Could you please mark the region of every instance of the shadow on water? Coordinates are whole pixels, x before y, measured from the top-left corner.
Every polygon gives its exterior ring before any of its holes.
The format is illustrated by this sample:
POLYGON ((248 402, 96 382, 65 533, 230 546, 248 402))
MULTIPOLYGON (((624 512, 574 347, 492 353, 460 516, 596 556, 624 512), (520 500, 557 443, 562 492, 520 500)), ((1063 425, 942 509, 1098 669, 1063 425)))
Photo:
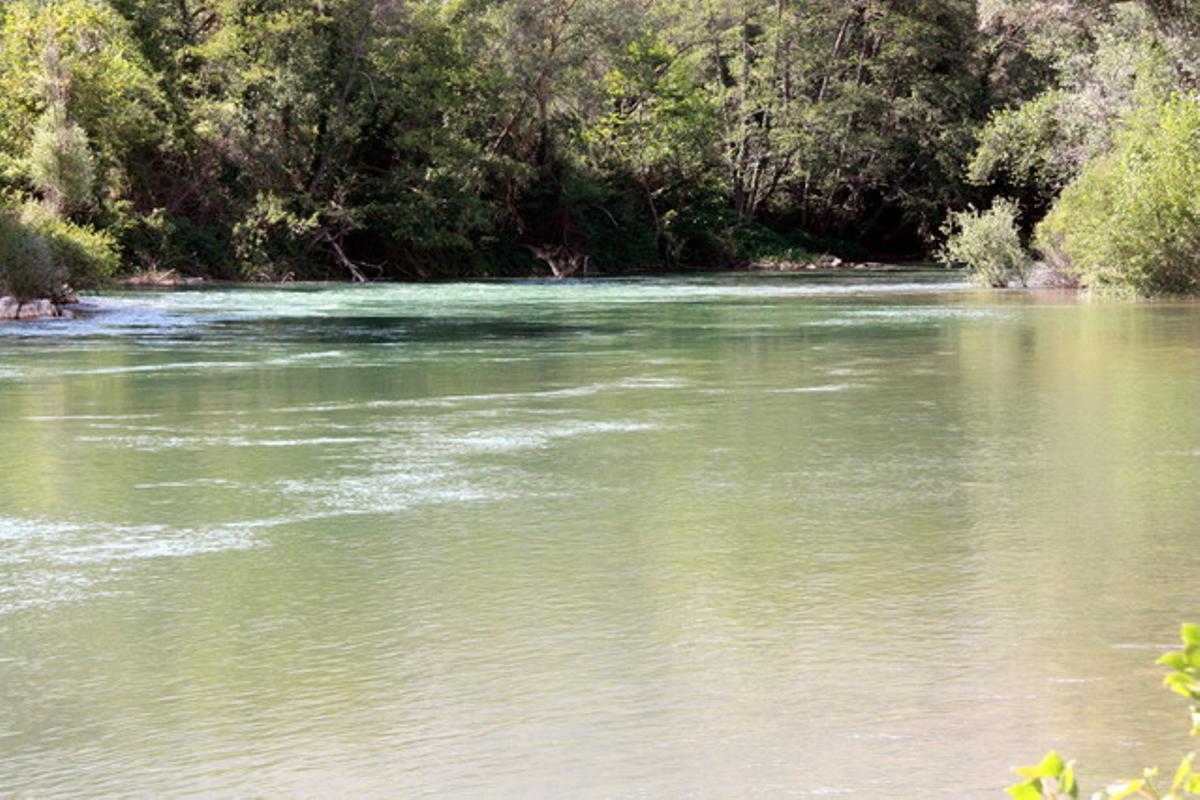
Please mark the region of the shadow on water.
POLYGON ((629 328, 608 323, 475 317, 439 318, 416 316, 329 316, 323 317, 225 321, 216 323, 208 333, 233 338, 264 338, 274 342, 338 344, 372 343, 407 340, 435 344, 455 344, 469 342, 507 340, 545 340, 583 335, 619 335, 629 328))

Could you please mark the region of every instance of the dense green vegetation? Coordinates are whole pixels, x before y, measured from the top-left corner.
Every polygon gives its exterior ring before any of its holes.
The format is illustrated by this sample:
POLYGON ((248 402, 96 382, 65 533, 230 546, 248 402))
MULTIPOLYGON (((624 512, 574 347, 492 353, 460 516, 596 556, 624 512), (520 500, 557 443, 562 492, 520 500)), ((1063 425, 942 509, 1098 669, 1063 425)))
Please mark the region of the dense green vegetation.
POLYGON ((1095 286, 1142 292, 1195 289, 1193 127, 1200 13, 1175 0, 1033 2, 1028 0, 648 0, 13 0, 0 6, 0 188, 8 206, 38 205, 95 250, 85 278, 106 272, 111 242, 126 270, 153 269, 237 279, 398 278, 726 266, 745 260, 804 260, 816 253, 905 258, 934 252, 948 214, 1014 197, 1023 237, 1053 208, 1036 241, 1056 265, 1095 286), (1159 230, 1145 222, 1164 214, 1175 222, 1159 230))
MULTIPOLYGON (((1194 765, 1196 753, 1185 756, 1172 774, 1170 784, 1164 786, 1156 768, 1145 768, 1142 777, 1115 784, 1092 794, 1093 800, 1181 800, 1200 796, 1200 772, 1194 765)), ((1073 762, 1066 762, 1052 750, 1035 766, 1016 769, 1024 780, 1006 790, 1014 800, 1074 800, 1079 797, 1079 786, 1073 762)), ((1200 733, 1200 683, 1200 626, 1185 623, 1181 629, 1182 649, 1164 654, 1156 663, 1170 667, 1172 671, 1163 681, 1166 686, 1192 703, 1190 710, 1192 736, 1200 733)))
POLYGON ((72 289, 93 288, 116 274, 119 267, 119 256, 113 238, 105 233, 58 218, 38 204, 26 202, 22 207, 0 207, 0 287, 19 300, 46 298, 58 301, 69 299, 72 289))
POLYGON ((1078 269, 1096 287, 1146 294, 1167 293, 1194 293, 1200 286, 1200 101, 1191 96, 1175 96, 1141 105, 1118 132, 1113 151, 1091 161, 1068 187, 1038 229, 1039 248, 1057 263, 1078 269))
POLYGON ((959 263, 968 267, 979 282, 995 287, 1004 287, 1015 279, 1025 285, 1030 265, 1030 259, 1022 244, 1017 222, 1019 210, 1013 201, 999 198, 988 211, 970 209, 952 214, 944 230, 946 242, 940 254, 941 260, 951 264, 959 263))

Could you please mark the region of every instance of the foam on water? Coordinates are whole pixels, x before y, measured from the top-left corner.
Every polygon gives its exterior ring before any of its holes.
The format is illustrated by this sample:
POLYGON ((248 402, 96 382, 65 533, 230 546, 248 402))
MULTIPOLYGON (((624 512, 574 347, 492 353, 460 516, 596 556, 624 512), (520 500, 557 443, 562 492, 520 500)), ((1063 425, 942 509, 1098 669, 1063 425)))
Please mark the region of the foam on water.
POLYGON ((197 361, 173 363, 99 368, 75 370, 62 370, 57 374, 64 375, 80 376, 87 375, 113 375, 127 373, 185 371, 195 370, 208 372, 213 370, 236 369, 254 366, 254 362, 238 361, 197 361))
POLYGON ((239 482, 217 478, 210 479, 199 479, 188 481, 172 481, 153 483, 142 483, 134 484, 132 488, 143 490, 172 489, 183 489, 201 487, 239 488, 243 485, 239 482))
POLYGON ((128 449, 153 452, 171 449, 194 450, 225 447, 240 448, 277 448, 346 445, 370 443, 375 440, 365 437, 319 437, 272 439, 256 439, 237 436, 216 436, 156 435, 146 434, 105 436, 95 435, 83 435, 75 437, 77 442, 109 444, 128 449))
POLYGON ((846 383, 844 384, 828 384, 776 389, 770 390, 773 393, 782 394, 805 393, 832 393, 841 392, 856 388, 861 388, 861 384, 854 384, 846 383))
POLYGON ((41 422, 76 421, 109 420, 141 420, 162 418, 162 414, 107 414, 85 415, 74 414, 70 415, 38 415, 21 417, 24 421, 41 422))
POLYGON ((82 565, 143 558, 171 556, 179 557, 230 549, 242 549, 254 545, 250 534, 254 529, 285 524, 288 520, 257 520, 199 528, 174 528, 164 525, 129 526, 100 523, 79 523, 39 519, 0 517, 0 542, 7 542, 0 552, 0 566, 24 563, 82 565))

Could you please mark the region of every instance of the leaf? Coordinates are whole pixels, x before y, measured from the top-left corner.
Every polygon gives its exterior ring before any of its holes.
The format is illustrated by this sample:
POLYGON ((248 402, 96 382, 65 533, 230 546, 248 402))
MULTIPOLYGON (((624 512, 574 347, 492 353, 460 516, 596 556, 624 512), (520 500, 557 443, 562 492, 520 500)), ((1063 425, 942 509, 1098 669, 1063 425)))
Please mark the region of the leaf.
POLYGON ((1172 784, 1172 789, 1177 789, 1182 787, 1192 768, 1192 764, 1195 757, 1195 753, 1190 753, 1183 759, 1174 776, 1172 784))
POLYGON ((1185 645, 1200 645, 1200 625, 1189 623, 1184 623, 1181 627, 1181 639, 1185 645))
POLYGON ((1078 787, 1074 770, 1074 761, 1067 764, 1063 770, 1060 779, 1060 792, 1071 798, 1078 798, 1078 787))
POLYGON ((1134 780, 1126 783, 1107 787, 1106 791, 1109 800, 1122 800, 1136 794, 1144 788, 1145 784, 1145 780, 1134 780))
POLYGON ((1040 786, 1040 782, 1036 780, 1030 780, 1022 783, 1007 787, 1005 790, 1014 800, 1043 800, 1043 795, 1040 786))
POLYGON ((1017 768, 1016 772, 1023 777, 1033 779, 1045 777, 1058 777, 1063 771, 1065 765, 1061 757, 1054 751, 1050 751, 1039 764, 1033 767, 1025 767, 1017 768))
POLYGON ((1168 666, 1174 669, 1182 671, 1188 666, 1188 658, 1183 652, 1175 651, 1164 653, 1156 662, 1156 664, 1168 666))
POLYGON ((1180 695, 1189 699, 1194 699, 1193 692, 1193 682, 1191 678, 1185 674, 1177 672, 1169 675, 1164 679, 1164 685, 1172 691, 1180 695))

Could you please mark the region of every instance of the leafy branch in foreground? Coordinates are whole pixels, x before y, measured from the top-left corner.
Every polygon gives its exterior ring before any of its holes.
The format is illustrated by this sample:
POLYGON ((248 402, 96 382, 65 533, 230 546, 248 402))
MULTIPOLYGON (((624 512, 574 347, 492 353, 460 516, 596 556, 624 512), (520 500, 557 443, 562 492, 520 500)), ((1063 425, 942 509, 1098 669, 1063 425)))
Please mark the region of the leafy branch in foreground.
MULTIPOLYGON (((1157 767, 1145 769, 1141 778, 1123 782, 1093 793, 1092 800, 1123 800, 1127 798, 1140 798, 1144 800, 1182 800, 1189 797, 1200 797, 1200 773, 1194 766, 1195 752, 1183 758, 1168 787, 1159 787, 1157 767)), ((1080 796, 1073 761, 1065 761, 1052 750, 1037 766, 1017 768, 1016 772, 1026 780, 1005 789, 1014 800, 1075 800, 1080 796)), ((1170 667, 1173 671, 1163 680, 1166 687, 1190 700, 1193 704, 1190 709, 1193 735, 1200 734, 1200 625, 1184 624, 1181 630, 1182 650, 1165 653, 1156 663, 1170 667)))

